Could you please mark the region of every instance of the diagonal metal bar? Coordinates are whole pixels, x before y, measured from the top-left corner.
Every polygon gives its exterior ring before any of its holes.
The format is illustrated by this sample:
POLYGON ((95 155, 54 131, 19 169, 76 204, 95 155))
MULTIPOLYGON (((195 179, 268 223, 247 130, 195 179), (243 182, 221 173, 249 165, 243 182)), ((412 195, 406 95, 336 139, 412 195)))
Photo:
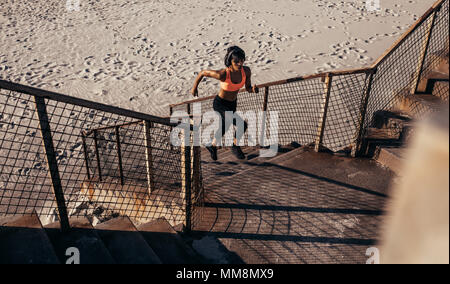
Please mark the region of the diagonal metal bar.
POLYGON ((48 172, 50 178, 52 183, 53 190, 57 204, 60 224, 61 224, 61 231, 68 231, 70 227, 65 199, 60 177, 52 135, 50 127, 48 115, 46 106, 44 98, 35 96, 34 98, 36 107, 39 124, 42 136, 42 141, 44 146, 46 159, 49 171, 48 172))

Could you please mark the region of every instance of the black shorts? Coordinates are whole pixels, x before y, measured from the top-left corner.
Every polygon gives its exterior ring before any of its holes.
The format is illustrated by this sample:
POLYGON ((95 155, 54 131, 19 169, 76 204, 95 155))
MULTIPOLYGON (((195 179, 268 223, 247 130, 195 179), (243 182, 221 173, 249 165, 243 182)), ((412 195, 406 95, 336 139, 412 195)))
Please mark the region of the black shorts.
POLYGON ((240 133, 239 137, 235 136, 238 142, 247 129, 248 125, 246 121, 245 121, 239 116, 235 114, 237 107, 237 100, 233 101, 229 101, 221 98, 218 96, 216 96, 213 103, 213 108, 221 117, 221 121, 222 127, 217 131, 215 136, 217 141, 221 141, 218 139, 221 139, 228 129, 230 125, 226 125, 225 120, 225 114, 228 110, 228 112, 233 112, 235 119, 233 119, 233 125, 237 126, 237 123, 243 121, 244 127, 244 131, 240 133))

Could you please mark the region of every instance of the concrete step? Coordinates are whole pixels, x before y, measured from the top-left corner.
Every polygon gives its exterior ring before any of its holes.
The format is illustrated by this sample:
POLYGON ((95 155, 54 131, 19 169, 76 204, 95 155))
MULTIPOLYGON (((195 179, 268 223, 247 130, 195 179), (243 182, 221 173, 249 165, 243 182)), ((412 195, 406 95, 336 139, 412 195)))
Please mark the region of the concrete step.
POLYGON ((277 156, 270 158, 259 158, 261 162, 273 164, 277 164, 281 162, 289 160, 296 157, 296 156, 300 154, 304 151, 305 147, 297 146, 283 146, 283 147, 279 149, 279 153, 277 156))
POLYGON ((435 71, 431 71, 419 80, 419 83, 417 87, 417 93, 431 93, 432 89, 432 84, 437 81, 444 81, 449 80, 449 75, 450 74, 441 72, 435 71))
POLYGON ((226 149, 224 153, 218 160, 225 163, 228 162, 243 162, 243 161, 251 159, 253 157, 248 157, 249 154, 253 152, 257 149, 257 147, 243 146, 242 145, 241 149, 244 153, 246 155, 246 159, 244 160, 239 160, 233 153, 230 146, 225 148, 226 149))
POLYGON ((404 160, 404 155, 405 149, 401 147, 388 147, 382 146, 377 149, 377 152, 374 158, 377 162, 387 167, 397 174, 400 174, 405 158, 404 160))
POLYGON ((447 55, 445 60, 441 62, 435 70, 438 72, 439 72, 449 75, 449 66, 448 55, 447 55))
POLYGON ((98 234, 92 226, 88 219, 81 217, 77 218, 70 218, 71 231, 65 233, 61 232, 59 222, 52 223, 45 226, 45 229, 61 263, 66 263, 68 257, 66 255, 66 250, 71 247, 74 247, 78 249, 80 253, 80 264, 115 264, 114 260, 98 234))
MULTIPOLYGON (((218 180, 212 183, 206 185, 206 190, 217 188, 219 188, 224 184, 230 183, 231 184, 233 183, 241 177, 246 177, 250 173, 260 168, 264 168, 267 164, 275 164, 293 159, 298 155, 299 155, 305 151, 305 147, 300 147, 287 152, 283 153, 282 154, 264 161, 261 160, 257 167, 253 166, 254 167, 249 167, 239 172, 232 176, 218 180)), ((205 202, 210 202, 213 200, 208 200, 205 202)), ((215 197, 210 197, 213 198, 215 197)))
MULTIPOLYGON (((261 157, 259 156, 260 152, 258 152, 258 157, 257 157, 252 161, 255 162, 260 163, 264 163, 268 162, 273 161, 278 157, 281 157, 286 154, 302 146, 298 145, 279 145, 277 151, 276 156, 272 157, 261 157)), ((270 150, 270 148, 263 148, 265 149, 260 149, 263 150, 270 150)))
POLYGON ((430 94, 417 94, 413 95, 406 95, 402 97, 401 101, 398 106, 399 110, 406 113, 414 118, 419 118, 429 113, 434 112, 440 109, 444 103, 441 99, 437 97, 430 94))
POLYGON ((449 54, 447 53, 442 53, 441 50, 430 55, 430 61, 432 62, 437 61, 438 63, 437 67, 434 70, 448 75, 449 73, 449 54))
POLYGON ((432 90, 432 95, 437 97, 441 99, 442 101, 447 102, 449 101, 449 81, 438 81, 434 83, 432 90))
POLYGON ((370 242, 376 239, 377 230, 372 229, 378 226, 392 173, 371 160, 340 157, 326 153, 316 153, 312 148, 302 147, 285 154, 299 153, 292 158, 283 159, 275 164, 251 170, 230 178, 230 182, 215 188, 206 188, 207 202, 202 221, 193 229, 197 233, 203 233, 204 237, 194 242, 193 248, 207 257, 208 251, 214 261, 220 263, 226 257, 213 241, 218 240, 230 252, 234 252, 244 263, 315 263, 364 262, 364 253, 351 248, 370 246, 359 242, 370 242))
POLYGON ((202 158, 202 164, 204 183, 207 185, 229 177, 234 175, 243 170, 256 166, 258 161, 256 160, 259 156, 259 147, 241 147, 245 155, 246 153, 246 159, 242 160, 237 159, 229 149, 222 157, 221 155, 217 161, 212 161, 210 157, 202 158))
POLYGON ((147 243, 141 234, 137 230, 131 221, 128 217, 119 217, 100 224, 94 227, 117 264, 161 264, 161 261, 154 251, 147 243))
POLYGON ((364 136, 360 151, 363 156, 371 157, 375 154, 377 146, 384 145, 389 145, 396 146, 401 145, 400 134, 397 130, 388 128, 369 128, 364 136))
POLYGON ((392 111, 386 111, 382 110, 375 113, 372 122, 372 127, 381 129, 382 128, 388 129, 392 130, 392 134, 399 135, 399 140, 405 143, 409 140, 412 128, 416 122, 406 114, 404 113, 392 111))
POLYGON ((126 184, 122 186, 119 179, 111 179, 113 178, 101 182, 97 180, 86 181, 81 184, 80 198, 86 198, 90 201, 102 206, 107 209, 119 214, 122 216, 127 216, 140 224, 149 222, 159 217, 164 217, 170 222, 172 226, 176 226, 182 223, 182 212, 184 211, 182 191, 177 190, 167 189, 162 187, 155 189, 150 193, 146 184, 126 184), (180 212, 175 215, 174 212, 180 212))
POLYGON ((187 245, 181 237, 167 221, 163 217, 156 220, 139 226, 137 228, 149 245, 158 256, 163 264, 198 264, 203 262, 197 254, 187 245))
POLYGON ((7 220, 11 219, 11 216, 7 217, 9 216, 0 216, 0 224, 6 223, 7 221, 7 220))
POLYGON ((375 112, 375 113, 372 120, 371 127, 377 128, 381 128, 400 129, 411 124, 412 120, 412 118, 407 115, 407 114, 399 112, 383 110, 375 112))
POLYGON ((368 140, 398 140, 399 138, 399 133, 396 132, 389 128, 371 128, 367 129, 366 134, 364 138, 368 140))
MULTIPOLYGON (((212 161, 210 157, 210 153, 209 152, 206 148, 207 147, 201 147, 201 153, 202 159, 204 159, 208 161, 212 161)), ((218 159, 222 158, 229 150, 230 149, 219 147, 218 150, 218 159)))
POLYGON ((36 213, 33 213, 28 215, 5 218, 3 220, 0 224, 0 264, 58 264, 59 262, 53 247, 45 231, 40 222, 39 218, 36 213))

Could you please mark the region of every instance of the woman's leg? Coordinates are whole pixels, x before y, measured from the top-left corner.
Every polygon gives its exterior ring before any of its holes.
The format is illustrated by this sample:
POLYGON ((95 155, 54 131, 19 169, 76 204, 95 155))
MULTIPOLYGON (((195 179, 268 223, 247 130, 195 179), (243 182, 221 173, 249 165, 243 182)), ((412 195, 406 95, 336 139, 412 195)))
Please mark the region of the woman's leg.
POLYGON ((221 124, 221 128, 220 126, 215 133, 212 143, 215 147, 216 146, 219 139, 221 143, 223 137, 227 131, 230 125, 229 123, 227 126, 226 119, 226 112, 232 112, 232 105, 231 108, 228 104, 230 103, 224 101, 224 100, 217 96, 214 101, 213 107, 214 111, 218 113, 220 117, 221 124))
POLYGON ((241 118, 237 113, 236 115, 237 105, 237 99, 233 104, 232 108, 233 112, 233 124, 236 128, 235 136, 234 139, 234 143, 232 147, 232 151, 235 156, 239 159, 245 159, 245 155, 241 149, 238 145, 238 141, 239 142, 246 131, 248 127, 247 122, 241 118), (243 124, 243 129, 241 128, 242 126, 243 124))
POLYGON ((244 135, 248 128, 248 123, 239 116, 240 115, 234 114, 235 120, 234 118, 233 123, 236 127, 236 131, 235 133, 234 144, 237 145, 238 145, 238 141, 240 141, 243 135, 244 135), (240 128, 241 125, 243 125, 243 129, 240 128))

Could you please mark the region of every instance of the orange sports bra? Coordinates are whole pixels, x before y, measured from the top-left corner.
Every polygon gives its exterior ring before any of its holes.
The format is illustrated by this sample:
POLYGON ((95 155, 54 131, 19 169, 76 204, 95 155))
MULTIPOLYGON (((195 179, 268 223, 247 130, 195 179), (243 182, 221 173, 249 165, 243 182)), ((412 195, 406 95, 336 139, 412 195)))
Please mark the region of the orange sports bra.
POLYGON ((228 91, 237 91, 241 89, 245 84, 246 78, 245 72, 243 66, 241 69, 242 79, 240 83, 236 84, 232 83, 230 73, 230 71, 227 67, 226 72, 226 79, 224 82, 220 82, 220 86, 223 90, 228 91))

